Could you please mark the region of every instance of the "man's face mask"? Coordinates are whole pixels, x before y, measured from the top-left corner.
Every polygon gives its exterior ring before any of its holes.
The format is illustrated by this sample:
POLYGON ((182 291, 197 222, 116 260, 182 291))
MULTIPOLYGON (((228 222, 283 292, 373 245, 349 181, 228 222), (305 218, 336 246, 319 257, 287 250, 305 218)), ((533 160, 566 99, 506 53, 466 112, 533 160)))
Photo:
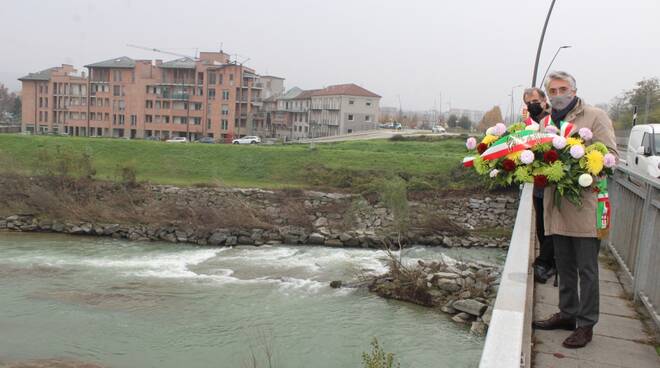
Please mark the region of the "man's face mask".
POLYGON ((566 108, 571 102, 575 96, 573 92, 569 91, 564 94, 560 95, 552 96, 550 97, 550 101, 553 109, 556 110, 562 110, 566 108))
POLYGON ((527 110, 529 111, 532 116, 536 116, 543 112, 544 108, 540 102, 530 102, 528 103, 527 104, 527 110))

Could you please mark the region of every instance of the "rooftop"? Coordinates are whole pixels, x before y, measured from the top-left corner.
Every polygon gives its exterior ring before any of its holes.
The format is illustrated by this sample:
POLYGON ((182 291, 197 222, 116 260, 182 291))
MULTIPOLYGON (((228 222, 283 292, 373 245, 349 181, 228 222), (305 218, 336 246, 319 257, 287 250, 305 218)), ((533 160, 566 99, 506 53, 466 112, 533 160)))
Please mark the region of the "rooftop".
POLYGON ((318 90, 311 90, 313 96, 322 96, 345 95, 353 96, 370 97, 375 97, 379 98, 382 97, 362 87, 352 83, 348 84, 342 84, 329 86, 325 88, 318 90))
POLYGON ((190 58, 185 57, 178 59, 162 63, 159 67, 161 68, 184 69, 195 69, 196 65, 195 61, 194 60, 190 58))
POLYGON ((87 65, 84 67, 105 68, 135 68, 135 60, 125 56, 115 58, 95 63, 87 65))
POLYGON ((29 74, 18 79, 21 81, 46 81, 50 80, 51 75, 54 71, 58 69, 58 67, 53 67, 37 72, 33 73, 29 73, 29 74))

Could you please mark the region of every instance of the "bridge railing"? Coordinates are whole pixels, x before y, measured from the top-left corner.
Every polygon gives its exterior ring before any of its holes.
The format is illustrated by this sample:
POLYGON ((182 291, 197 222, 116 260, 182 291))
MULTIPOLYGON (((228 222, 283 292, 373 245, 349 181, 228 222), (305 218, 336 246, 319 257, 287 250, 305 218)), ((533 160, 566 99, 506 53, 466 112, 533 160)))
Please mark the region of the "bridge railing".
POLYGON ((612 206, 612 225, 609 238, 608 246, 632 283, 635 300, 640 302, 645 306, 658 328, 660 328, 660 279, 657 275, 660 271, 660 181, 634 173, 624 165, 619 165, 613 177, 609 181, 609 190, 612 206))
POLYGON ((533 285, 533 279, 530 271, 534 256, 533 214, 532 207, 532 184, 526 184, 523 188, 511 240, 502 274, 500 283, 479 367, 484 368, 496 367, 501 368, 512 368, 529 367, 531 355, 531 329, 533 285))

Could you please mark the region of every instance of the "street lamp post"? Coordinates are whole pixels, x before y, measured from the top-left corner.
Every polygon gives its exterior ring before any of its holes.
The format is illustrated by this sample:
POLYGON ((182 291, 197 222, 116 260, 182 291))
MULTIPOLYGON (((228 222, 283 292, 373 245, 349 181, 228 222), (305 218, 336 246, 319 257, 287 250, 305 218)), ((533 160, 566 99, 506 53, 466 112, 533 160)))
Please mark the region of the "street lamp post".
POLYGON ((554 61, 561 49, 571 48, 573 46, 567 45, 565 45, 558 48, 551 61, 548 66, 542 79, 540 85, 543 86, 544 81, 554 61))
POLYGON ((511 96, 510 94, 511 100, 510 119, 510 121, 508 122, 513 123, 514 121, 514 89, 517 88, 524 86, 521 84, 514 86, 511 89, 511 96))
POLYGON ((536 87, 536 81, 540 56, 545 34, 550 17, 556 0, 552 0, 549 10, 547 14, 543 29, 537 50, 532 82, 532 87, 536 87))

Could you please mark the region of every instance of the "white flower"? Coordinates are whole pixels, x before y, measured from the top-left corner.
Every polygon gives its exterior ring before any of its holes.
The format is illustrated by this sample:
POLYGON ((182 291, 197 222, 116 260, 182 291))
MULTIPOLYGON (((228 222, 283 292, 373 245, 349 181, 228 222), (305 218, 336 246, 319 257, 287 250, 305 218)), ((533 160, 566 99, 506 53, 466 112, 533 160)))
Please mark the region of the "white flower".
POLYGON ((501 123, 498 123, 494 126, 495 130, 495 135, 501 136, 501 135, 505 134, 507 129, 505 124, 501 123))
POLYGON ((491 127, 487 129, 486 132, 487 135, 496 135, 495 132, 495 128, 493 127, 491 127))
POLYGON ((489 174, 491 178, 495 178, 498 175, 499 171, 498 169, 494 169, 489 173, 491 174, 489 174))
POLYGON ((524 164, 528 165, 532 163, 533 162, 535 157, 533 152, 530 150, 523 150, 521 153, 520 157, 520 161, 524 164))
POLYGON ((590 129, 585 127, 586 128, 580 128, 578 132, 579 136, 584 140, 587 141, 592 139, 593 138, 593 134, 591 130, 590 129))
POLYGON ((580 175, 578 179, 578 183, 583 187, 589 187, 593 182, 593 177, 589 174, 585 173, 585 174, 580 175))
POLYGON ((553 138, 552 143, 554 147, 555 148, 559 150, 563 149, 566 145, 567 144, 567 140, 563 137, 561 136, 557 136, 553 138))

